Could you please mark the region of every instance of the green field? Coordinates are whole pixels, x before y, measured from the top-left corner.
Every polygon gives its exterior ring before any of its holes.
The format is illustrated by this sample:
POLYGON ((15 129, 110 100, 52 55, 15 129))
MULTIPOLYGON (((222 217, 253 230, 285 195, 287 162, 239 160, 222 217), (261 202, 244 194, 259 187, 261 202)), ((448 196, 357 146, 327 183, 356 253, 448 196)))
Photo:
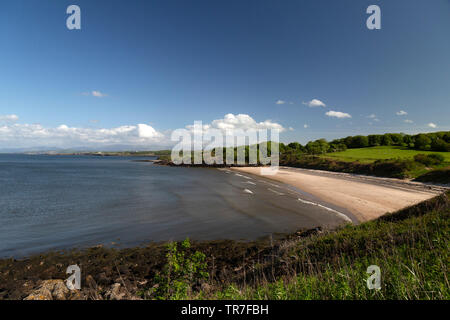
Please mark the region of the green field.
POLYGON ((412 159, 417 154, 442 154, 445 158, 446 164, 450 164, 450 152, 439 152, 427 151, 413 150, 402 147, 396 146, 380 146, 378 147, 373 147, 350 149, 340 152, 328 153, 323 155, 323 157, 335 159, 336 160, 352 162, 353 161, 359 161, 363 163, 368 163, 372 162, 376 160, 393 159, 412 159))

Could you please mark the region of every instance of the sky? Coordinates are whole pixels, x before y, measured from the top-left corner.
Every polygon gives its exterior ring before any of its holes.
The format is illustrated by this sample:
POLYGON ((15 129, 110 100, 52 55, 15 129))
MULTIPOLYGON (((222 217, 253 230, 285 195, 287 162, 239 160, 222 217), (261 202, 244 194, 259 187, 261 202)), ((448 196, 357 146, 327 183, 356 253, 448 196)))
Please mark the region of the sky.
POLYGON ((319 138, 333 139, 350 135, 393 132, 417 133, 450 129, 450 1, 446 0, 367 0, 314 1, 290 0, 151 0, 147 1, 87 0, 4 0, 0 5, 0 149, 19 148, 133 146, 152 149, 173 144, 170 140, 172 130, 189 127, 199 120, 208 128, 280 128, 282 142, 298 141, 302 143, 319 138), (69 30, 66 25, 67 7, 74 4, 81 8, 81 30, 69 30), (381 8, 381 30, 368 30, 366 8, 374 4, 381 8))

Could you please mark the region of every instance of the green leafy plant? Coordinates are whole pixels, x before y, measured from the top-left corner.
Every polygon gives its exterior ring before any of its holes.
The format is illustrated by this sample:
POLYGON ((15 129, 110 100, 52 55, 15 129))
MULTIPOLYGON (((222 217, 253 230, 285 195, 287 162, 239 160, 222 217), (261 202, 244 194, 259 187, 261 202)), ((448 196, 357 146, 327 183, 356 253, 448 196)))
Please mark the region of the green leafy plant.
POLYGON ((192 293, 193 287, 200 285, 201 282, 208 279, 209 275, 206 271, 207 265, 205 261, 206 255, 198 251, 190 252, 191 245, 188 238, 183 241, 179 247, 177 242, 172 242, 167 245, 167 262, 162 272, 156 275, 154 280, 155 285, 151 291, 156 299, 186 299, 192 293))

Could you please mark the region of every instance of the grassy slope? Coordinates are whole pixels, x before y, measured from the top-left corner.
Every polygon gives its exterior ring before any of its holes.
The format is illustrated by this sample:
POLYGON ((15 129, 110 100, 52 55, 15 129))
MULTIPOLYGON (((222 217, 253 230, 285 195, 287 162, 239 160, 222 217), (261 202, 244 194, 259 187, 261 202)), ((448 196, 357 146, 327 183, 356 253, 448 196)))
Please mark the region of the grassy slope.
POLYGON ((394 146, 381 146, 379 147, 374 147, 351 149, 342 152, 328 153, 322 156, 327 158, 331 158, 342 161, 359 161, 364 163, 368 163, 372 162, 376 160, 389 159, 412 159, 417 154, 434 154, 438 153, 444 155, 446 164, 449 165, 450 163, 450 152, 441 152, 423 151, 407 149, 402 147, 394 146))
POLYGON ((355 226, 348 226, 336 232, 291 243, 285 253, 278 258, 289 276, 280 277, 274 282, 265 281, 266 277, 260 278, 255 286, 231 285, 215 293, 210 298, 225 299, 450 299, 450 292, 448 279, 450 232, 449 214, 450 212, 448 198, 443 196, 391 215, 385 216, 378 220, 355 226), (368 276, 366 268, 373 263, 381 268, 382 288, 378 291, 368 289, 366 283, 368 276))

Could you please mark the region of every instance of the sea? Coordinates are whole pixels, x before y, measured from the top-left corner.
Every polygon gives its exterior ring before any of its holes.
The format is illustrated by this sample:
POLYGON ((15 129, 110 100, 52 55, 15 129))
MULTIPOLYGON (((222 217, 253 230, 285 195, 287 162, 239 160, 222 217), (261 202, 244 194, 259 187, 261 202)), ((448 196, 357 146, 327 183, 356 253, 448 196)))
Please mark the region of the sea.
POLYGON ((228 239, 246 241, 323 226, 332 227, 343 223, 342 219, 328 208, 315 205, 319 200, 310 195, 292 187, 260 177, 242 174, 227 169, 176 167, 164 166, 142 161, 154 159, 150 158, 108 156, 0 154, 0 257, 22 257, 54 250, 80 249, 100 245, 123 248, 144 245, 150 242, 165 242, 189 238, 195 240, 215 240, 228 239))

